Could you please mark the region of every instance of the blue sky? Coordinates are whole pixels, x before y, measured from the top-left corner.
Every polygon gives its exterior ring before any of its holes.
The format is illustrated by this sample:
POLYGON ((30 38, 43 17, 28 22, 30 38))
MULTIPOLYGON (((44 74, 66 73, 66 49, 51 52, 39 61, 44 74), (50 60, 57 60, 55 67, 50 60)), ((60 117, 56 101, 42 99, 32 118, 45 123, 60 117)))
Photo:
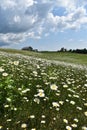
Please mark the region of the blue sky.
POLYGON ((20 49, 23 47, 27 46, 31 46, 35 49, 42 50, 58 50, 62 47, 69 49, 83 48, 87 48, 87 0, 37 0, 19 0, 21 1, 15 0, 0 0, 0 47, 5 48, 11 48, 20 49))

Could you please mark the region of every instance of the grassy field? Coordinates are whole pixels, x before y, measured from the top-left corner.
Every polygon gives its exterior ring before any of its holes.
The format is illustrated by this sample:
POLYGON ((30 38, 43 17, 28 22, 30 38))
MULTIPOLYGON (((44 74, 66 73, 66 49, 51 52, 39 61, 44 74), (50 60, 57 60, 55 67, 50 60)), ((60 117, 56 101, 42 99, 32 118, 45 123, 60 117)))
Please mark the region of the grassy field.
POLYGON ((79 54, 75 53, 63 52, 32 52, 19 50, 5 49, 0 49, 1 51, 8 52, 15 54, 18 53, 26 55, 35 57, 44 59, 53 60, 64 62, 69 63, 79 64, 83 65, 87 65, 87 54, 79 54))
POLYGON ((55 52, 51 53, 53 52, 49 52, 47 53, 43 53, 43 57, 44 57, 48 59, 60 61, 71 63, 80 64, 87 65, 87 54, 80 54, 65 52, 55 52))
POLYGON ((62 62, 69 63, 79 64, 83 65, 87 65, 87 55, 74 54, 68 53, 38 53, 21 51, 13 50, 5 50, 1 49, 0 56, 0 130, 87 130, 87 70, 78 68, 78 69, 71 66, 62 64, 62 62), (61 61, 61 64, 56 64, 52 61, 61 61), (42 60, 44 59, 49 59, 47 60, 42 60), (48 61, 50 60, 51 62, 48 61))

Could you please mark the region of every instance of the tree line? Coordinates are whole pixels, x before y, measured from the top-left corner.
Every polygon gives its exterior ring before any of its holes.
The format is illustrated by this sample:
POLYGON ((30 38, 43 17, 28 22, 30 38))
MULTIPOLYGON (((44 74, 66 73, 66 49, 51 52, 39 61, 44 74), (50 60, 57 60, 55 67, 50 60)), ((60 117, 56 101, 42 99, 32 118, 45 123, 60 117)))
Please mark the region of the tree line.
POLYGON ((71 49, 67 50, 67 49, 63 47, 63 49, 62 47, 59 51, 58 49, 58 52, 69 52, 76 53, 87 54, 87 49, 86 48, 82 49, 71 49))
MULTIPOLYGON (((82 49, 71 49, 67 50, 67 49, 63 47, 59 50, 54 52, 69 52, 76 53, 87 54, 87 49, 86 48, 82 49)), ((39 52, 38 49, 32 49, 34 48, 30 46, 28 47, 23 47, 22 50, 29 51, 39 52)), ((43 51, 39 51, 42 52, 43 52, 43 51)), ((49 52, 48 50, 47 52, 49 52)), ((44 52, 45 52, 46 51, 44 51, 44 52)))

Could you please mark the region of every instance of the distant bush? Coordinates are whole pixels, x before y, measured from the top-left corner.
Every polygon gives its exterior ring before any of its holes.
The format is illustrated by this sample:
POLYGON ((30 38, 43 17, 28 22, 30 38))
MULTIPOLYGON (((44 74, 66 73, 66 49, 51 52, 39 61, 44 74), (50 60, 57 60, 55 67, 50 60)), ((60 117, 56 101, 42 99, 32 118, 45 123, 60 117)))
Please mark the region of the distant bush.
POLYGON ((33 49, 30 45, 29 47, 23 47, 22 50, 29 51, 39 52, 38 51, 37 49, 33 49))

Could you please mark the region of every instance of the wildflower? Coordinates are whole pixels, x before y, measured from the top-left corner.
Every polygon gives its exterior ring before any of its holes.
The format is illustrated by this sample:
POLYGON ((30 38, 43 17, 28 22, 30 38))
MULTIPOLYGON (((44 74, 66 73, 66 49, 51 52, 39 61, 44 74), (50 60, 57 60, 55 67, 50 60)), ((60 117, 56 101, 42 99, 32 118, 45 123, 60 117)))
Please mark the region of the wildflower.
POLYGON ((38 89, 38 92, 40 92, 44 93, 44 90, 42 89, 38 89))
POLYGON ((7 122, 11 122, 13 120, 11 119, 7 119, 7 122))
POLYGON ((77 127, 77 124, 72 124, 71 126, 75 128, 77 127))
POLYGON ((37 72, 37 71, 33 71, 33 73, 36 77, 38 73, 37 72))
POLYGON ((40 97, 45 97, 45 94, 43 92, 39 92, 38 95, 40 97))
POLYGON ((68 85, 64 84, 63 87, 64 88, 68 88, 68 85))
POLYGON ((27 126, 27 124, 23 123, 22 125, 21 123, 21 128, 24 128, 24 130, 27 126))
POLYGON ((41 123, 44 124, 47 122, 44 120, 42 120, 41 123))
POLYGON ((84 127, 83 125, 82 130, 87 130, 87 127, 85 125, 84 127))
POLYGON ((58 88, 59 87, 54 84, 53 84, 50 86, 51 90, 57 90, 58 88))
POLYGON ((8 73, 5 72, 1 75, 5 77, 8 76, 8 73))
POLYGON ((32 128, 31 130, 36 130, 36 128, 32 128))
POLYGON ((0 125, 0 129, 2 129, 4 127, 0 125))
POLYGON ((4 69, 0 67, 0 72, 3 72, 4 70, 4 69))
POLYGON ((41 97, 45 97, 44 90, 42 89, 38 89, 38 92, 37 96, 41 97))
POLYGON ((19 61, 14 61, 14 65, 17 65, 15 66, 19 65, 19 61))
POLYGON ((84 103, 84 106, 87 106, 87 103, 84 103))
POLYGON ((72 95, 70 94, 67 95, 70 97, 72 97, 72 95))
POLYGON ((14 111, 17 111, 17 108, 14 108, 14 111))
POLYGON ((40 69, 40 67, 41 66, 37 65, 37 69, 40 69))
POLYGON ((53 120, 55 121, 56 119, 54 116, 53 120))
POLYGON ((85 87, 87 87, 87 84, 84 84, 85 87))
POLYGON ((53 107, 59 107, 60 105, 56 102, 52 102, 53 107))
POLYGON ((67 81, 67 84, 71 84, 71 82, 69 81, 67 81))
POLYGON ((68 126, 66 126, 66 129, 68 130, 72 130, 72 127, 68 126))
POLYGON ((73 95, 73 97, 79 98, 79 96, 77 95, 73 95))
POLYGON ((82 110, 82 108, 81 107, 77 107, 78 110, 82 110))
POLYGON ((67 100, 66 98, 66 102, 69 102, 68 98, 67 100))
POLYGON ((76 118, 73 120, 76 122, 78 122, 78 119, 76 118))
POLYGON ((40 99, 39 98, 35 98, 34 101, 35 102, 38 104, 40 103, 40 99))
POLYGON ((59 101, 59 104, 63 105, 65 103, 63 101, 59 101))
POLYGON ((40 85, 36 85, 36 89, 37 88, 43 87, 40 85))
POLYGON ((42 115, 42 118, 45 118, 45 115, 42 115))
POLYGON ((60 94, 58 93, 56 93, 56 96, 60 96, 60 94))
POLYGON ((35 115, 30 115, 30 118, 33 119, 35 118, 35 115))
POLYGON ((23 90, 21 89, 23 88, 18 88, 19 91, 23 90))
POLYGON ((28 93, 26 92, 30 91, 30 89, 26 89, 22 91, 23 94, 28 93))
POLYGON ((10 106, 8 105, 4 105, 4 108, 8 108, 10 106))
POLYGON ((83 113, 85 114, 86 117, 87 115, 87 111, 83 113))
POLYGON ((59 111, 59 108, 56 108, 56 111, 59 111))
POLYGON ((11 102, 11 99, 10 98, 6 98, 8 102, 11 102))
POLYGON ((24 100, 27 100, 27 97, 23 97, 24 100))
POLYGON ((64 123, 68 124, 68 120, 67 119, 63 119, 64 123))
POLYGON ((75 102, 74 101, 70 101, 70 104, 75 105, 75 102))

